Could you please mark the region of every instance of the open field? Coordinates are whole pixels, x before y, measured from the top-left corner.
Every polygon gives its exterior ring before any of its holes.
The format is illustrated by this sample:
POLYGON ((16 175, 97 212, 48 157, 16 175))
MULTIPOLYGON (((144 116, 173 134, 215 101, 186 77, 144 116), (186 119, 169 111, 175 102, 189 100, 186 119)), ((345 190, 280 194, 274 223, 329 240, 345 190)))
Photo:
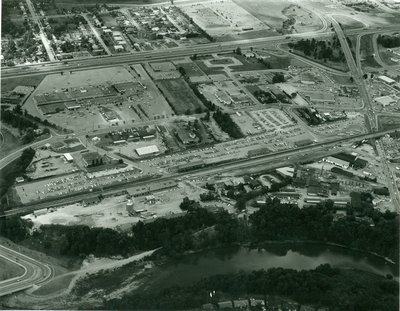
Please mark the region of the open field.
POLYGON ((381 67, 377 62, 373 56, 374 52, 372 38, 373 38, 373 34, 369 35, 366 35, 361 38, 360 45, 360 55, 362 63, 365 66, 377 68, 381 67))
POLYGON ((1 149, 0 158, 6 157, 5 156, 13 151, 18 149, 22 145, 19 139, 19 137, 14 136, 12 133, 3 127, 4 128, 1 128, 0 136, 1 134, 0 141, 0 151, 1 149))
POLYGON ((131 228, 131 225, 139 221, 150 220, 158 217, 169 216, 182 213, 179 207, 180 203, 186 195, 191 199, 198 199, 200 194, 206 191, 185 182, 182 182, 176 187, 154 193, 154 201, 149 201, 147 196, 141 196, 133 198, 133 209, 140 211, 133 215, 128 212, 127 207, 128 200, 125 195, 105 198, 100 203, 83 206, 79 203, 58 208, 51 212, 38 215, 30 214, 23 217, 33 221, 35 227, 45 224, 78 225, 86 225, 96 227, 118 228, 123 230, 131 228))
POLYGON ((35 75, 33 76, 22 77, 3 79, 1 81, 1 89, 2 93, 5 93, 13 90, 16 86, 20 85, 25 86, 30 86, 37 87, 45 77, 45 75, 35 75))
POLYGON ((395 65, 399 65, 400 57, 399 55, 392 52, 387 49, 380 46, 379 49, 379 54, 381 58, 384 63, 390 66, 395 65), (393 61, 393 59, 398 61, 397 62, 393 61))
POLYGON ((205 74, 199 67, 195 62, 181 62, 177 63, 177 61, 175 64, 177 68, 182 67, 185 71, 186 75, 189 77, 198 77, 205 76, 205 74))
POLYGON ((0 281, 1 281, 15 277, 22 275, 25 271, 19 266, 10 261, 0 257, 0 281))
POLYGON ((203 104, 201 102, 183 79, 171 79, 169 80, 161 80, 156 82, 160 90, 170 104, 177 115, 184 114, 190 114, 202 112, 204 108, 203 104))
POLYGON ((378 126, 380 130, 386 130, 400 127, 400 117, 396 116, 379 116, 378 119, 378 126))
POLYGON ((34 295, 41 296, 45 296, 55 294, 62 291, 67 289, 71 281, 75 276, 75 275, 76 274, 72 273, 70 274, 62 275, 55 278, 49 282, 33 292, 34 295))
POLYGON ((340 23, 341 23, 344 29, 361 28, 365 26, 365 24, 352 16, 346 15, 335 15, 335 19, 340 23))
POLYGON ((272 1, 268 1, 267 6, 264 0, 254 0, 244 1, 234 0, 235 3, 243 8, 272 29, 281 30, 283 25, 283 22, 287 20, 292 16, 297 20, 294 25, 296 32, 302 32, 316 30, 321 27, 321 23, 318 17, 310 12, 301 7, 294 6, 292 1, 288 0, 272 1))
POLYGON ((317 59, 310 57, 306 56, 303 52, 297 50, 293 50, 292 53, 295 54, 296 54, 312 61, 323 65, 331 68, 336 69, 341 71, 346 72, 348 71, 348 67, 346 62, 345 61, 341 62, 335 62, 328 60, 325 63, 325 61, 321 59, 317 59))

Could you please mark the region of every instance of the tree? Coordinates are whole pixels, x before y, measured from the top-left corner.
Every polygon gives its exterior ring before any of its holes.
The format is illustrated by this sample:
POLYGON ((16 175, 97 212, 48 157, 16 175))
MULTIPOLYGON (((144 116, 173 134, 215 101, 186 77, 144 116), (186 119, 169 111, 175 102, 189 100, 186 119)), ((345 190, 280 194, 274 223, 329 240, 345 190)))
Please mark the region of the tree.
POLYGON ((190 211, 188 212, 198 209, 200 207, 198 202, 191 200, 187 197, 185 197, 182 202, 181 202, 179 206, 181 210, 186 211, 190 211))
POLYGON ((275 73, 272 79, 272 83, 280 83, 285 82, 285 78, 283 74, 284 73, 275 73))

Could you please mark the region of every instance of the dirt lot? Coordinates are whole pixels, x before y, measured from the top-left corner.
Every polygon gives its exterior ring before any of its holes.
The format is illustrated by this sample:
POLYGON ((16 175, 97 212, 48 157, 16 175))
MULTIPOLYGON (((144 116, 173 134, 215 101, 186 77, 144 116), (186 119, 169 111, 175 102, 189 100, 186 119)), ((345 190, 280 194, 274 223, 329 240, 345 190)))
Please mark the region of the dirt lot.
POLYGON ((168 101, 177 115, 184 114, 189 114, 198 113, 204 110, 204 107, 202 103, 193 92, 187 84, 183 79, 171 79, 169 80, 161 80, 156 82, 161 91, 168 101))
MULTIPOLYGON (((282 23, 288 18, 284 11, 284 9, 289 7, 293 2, 289 0, 272 1, 268 1, 268 5, 262 0, 253 0, 243 1, 233 0, 237 5, 242 7, 255 17, 267 25, 272 29, 278 29, 282 28, 282 23)), ((298 32, 306 31, 315 30, 320 27, 320 22, 317 16, 313 15, 309 16, 303 9, 297 9, 298 21, 303 22, 303 27, 299 27, 298 32)))
POLYGON ((129 229, 131 225, 141 220, 181 213, 179 206, 184 197, 188 196, 189 198, 199 200, 199 195, 205 191, 186 182, 180 182, 178 187, 154 193, 155 199, 155 203, 151 204, 144 196, 138 197, 133 199, 134 207, 135 210, 143 210, 136 216, 130 216, 126 208, 127 200, 126 196, 119 196, 106 198, 98 204, 91 205, 84 207, 80 204, 74 204, 59 208, 52 212, 37 216, 31 214, 23 217, 32 220, 35 227, 45 224, 79 225, 77 224, 99 227, 129 229))

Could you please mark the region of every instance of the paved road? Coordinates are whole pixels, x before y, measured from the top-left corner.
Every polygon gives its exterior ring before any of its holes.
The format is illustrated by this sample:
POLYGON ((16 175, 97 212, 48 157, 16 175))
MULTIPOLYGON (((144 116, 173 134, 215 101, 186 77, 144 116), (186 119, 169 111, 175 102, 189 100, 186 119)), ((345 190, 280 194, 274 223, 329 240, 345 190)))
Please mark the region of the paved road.
MULTIPOLYGON (((281 36, 224 42, 201 44, 195 46, 172 48, 165 50, 159 50, 139 52, 134 52, 130 54, 94 57, 86 59, 69 60, 67 64, 60 62, 55 62, 43 64, 36 64, 24 66, 18 66, 11 68, 6 68, 2 70, 2 79, 21 76, 28 76, 55 73, 68 70, 85 70, 91 68, 105 68, 123 64, 140 63, 144 61, 150 61, 165 60, 188 56, 195 54, 206 54, 227 52, 231 51, 237 47, 245 48, 254 47, 264 47, 266 44, 279 42, 281 43, 290 42, 291 39, 304 38, 329 37, 333 32, 329 29, 322 29, 315 32, 301 33, 281 36)), ((346 31, 347 34, 367 33, 380 33, 398 29, 394 27, 387 27, 383 29, 354 29, 346 31)))
MULTIPOLYGON (((357 35, 355 61, 352 54, 344 33, 339 24, 333 19, 333 25, 340 41, 343 50, 349 67, 356 84, 359 86, 360 94, 364 103, 367 128, 370 132, 378 130, 378 124, 373 109, 373 104, 370 93, 367 90, 363 75, 360 53, 361 45, 361 35, 357 35)), ((382 167, 386 179, 386 183, 390 193, 391 199, 392 197, 394 207, 398 210, 400 207, 399 203, 400 201, 400 195, 396 184, 396 180, 390 166, 387 162, 386 155, 382 142, 374 140, 374 148, 379 156, 381 157, 382 163, 382 167)), ((375 37, 373 38, 375 42, 376 43, 375 37)))
POLYGON ((5 258, 10 261, 22 267, 25 272, 20 276, 16 277, 6 280, 0 282, 0 297, 13 293, 28 289, 34 285, 39 285, 44 283, 49 280, 53 277, 53 270, 49 266, 38 261, 32 258, 20 253, 13 250, 3 245, 0 245, 0 256, 5 258))
POLYGON ((42 24, 39 17, 37 15, 34 6, 31 1, 32 0, 26 0, 27 5, 30 12, 33 20, 38 25, 40 33, 39 34, 42 42, 45 48, 48 55, 50 61, 56 61, 56 60, 53 49, 52 49, 44 31, 42 24))
MULTIPOLYGON (((336 20, 332 18, 331 21, 339 40, 347 62, 350 71, 354 80, 355 84, 359 86, 359 91, 366 110, 367 119, 366 125, 369 132, 376 131, 377 128, 375 124, 372 107, 372 101, 368 92, 364 81, 363 74, 361 67, 358 67, 353 57, 351 50, 349 46, 345 35, 342 28, 336 20)), ((356 50, 356 55, 359 55, 360 51, 360 44, 358 44, 356 50)), ((361 57, 357 56, 355 57, 359 59, 361 57)))
POLYGON ((50 142, 54 140, 56 138, 52 136, 49 137, 49 138, 36 142, 26 145, 1 159, 0 160, 0 170, 21 156, 22 153, 25 149, 32 148, 34 149, 45 145, 45 144, 50 142))
MULTIPOLYGON (((381 57, 380 58, 379 46, 378 48, 377 38, 379 34, 374 34, 371 39, 372 41, 374 53, 374 57, 378 64, 382 66, 385 70, 392 70, 398 68, 400 68, 400 64, 389 65, 383 61, 381 57)), ((399 27, 400 29, 400 26, 399 27)))
POLYGON ((93 34, 97 39, 98 41, 101 45, 107 54, 110 55, 112 54, 108 47, 107 46, 104 42, 103 40, 96 29, 93 25, 90 19, 91 18, 88 18, 87 14, 83 13, 81 15, 83 16, 88 24, 88 25, 91 29, 93 34))
MULTIPOLYGON (((260 165, 272 163, 270 161, 277 161, 277 167, 282 166, 288 157, 297 156, 306 153, 308 154, 323 151, 330 151, 332 155, 338 151, 333 148, 339 144, 360 141, 364 139, 368 139, 378 137, 397 131, 395 128, 390 130, 373 133, 356 135, 354 136, 339 138, 326 142, 319 143, 290 150, 267 154, 252 158, 242 159, 226 163, 223 163, 194 170, 188 172, 172 173, 168 176, 154 178, 143 181, 138 181, 133 185, 138 186, 145 185, 156 182, 175 180, 189 176, 204 176, 238 170, 247 169, 260 165)), ((101 194, 108 195, 124 191, 128 187, 132 186, 132 182, 115 185, 109 188, 98 189, 91 192, 78 194, 65 198, 56 198, 43 202, 21 206, 11 210, 6 211, 3 217, 29 213, 35 210, 54 207, 76 203, 81 201, 89 196, 93 196, 101 194)))

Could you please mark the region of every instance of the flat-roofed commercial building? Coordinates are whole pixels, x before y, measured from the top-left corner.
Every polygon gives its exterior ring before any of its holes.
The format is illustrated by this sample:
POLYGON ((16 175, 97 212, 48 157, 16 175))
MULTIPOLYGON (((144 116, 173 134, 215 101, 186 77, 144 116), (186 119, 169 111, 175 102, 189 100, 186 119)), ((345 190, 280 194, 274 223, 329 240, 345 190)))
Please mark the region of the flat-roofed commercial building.
POLYGON ((141 147, 136 149, 136 154, 137 152, 138 156, 146 156, 158 154, 160 152, 157 146, 155 145, 149 145, 151 146, 141 147))

